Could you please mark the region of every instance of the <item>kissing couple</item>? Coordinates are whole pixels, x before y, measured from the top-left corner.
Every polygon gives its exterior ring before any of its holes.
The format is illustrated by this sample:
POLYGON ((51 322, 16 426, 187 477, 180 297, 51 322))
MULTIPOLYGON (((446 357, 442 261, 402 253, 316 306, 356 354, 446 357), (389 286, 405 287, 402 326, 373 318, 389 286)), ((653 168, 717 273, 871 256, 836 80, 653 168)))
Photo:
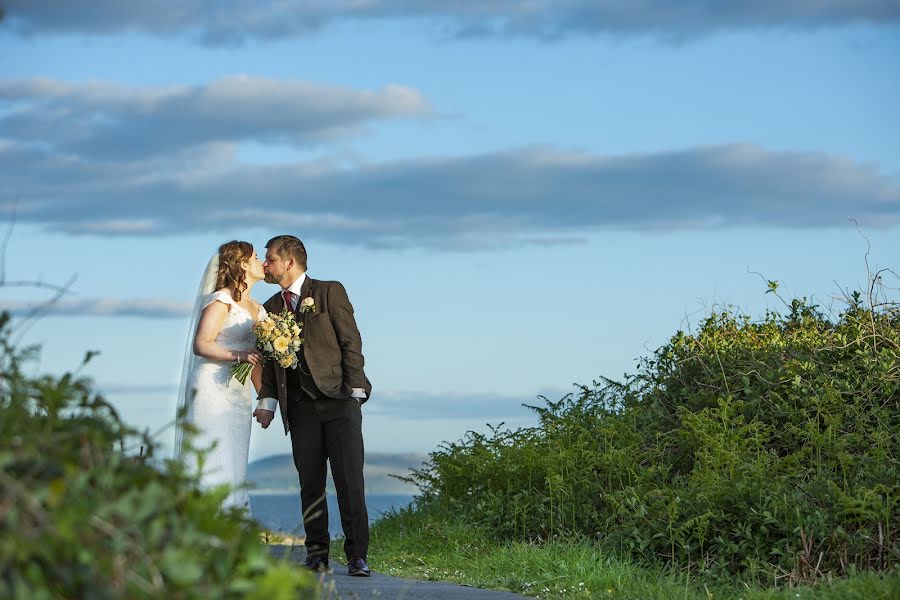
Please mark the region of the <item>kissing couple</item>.
MULTIPOLYGON (((267 428, 280 408, 285 434, 290 436, 294 461, 300 481, 307 554, 305 566, 313 571, 328 571, 329 538, 326 491, 326 463, 330 462, 345 540, 344 549, 351 576, 370 576, 367 560, 369 533, 363 474, 364 454, 361 405, 371 396, 371 384, 365 375, 361 338, 346 290, 340 282, 316 280, 307 275, 307 253, 300 238, 282 234, 266 242, 265 261, 260 261, 251 243, 233 240, 220 246, 205 270, 195 303, 179 394, 179 412, 196 432, 191 442, 198 448, 213 447, 202 462, 201 485, 206 488, 227 483, 232 490, 222 507, 237 507, 250 514, 249 495, 245 486, 252 419, 267 428), (271 313, 278 314, 285 310, 293 314, 303 333, 295 368, 284 368, 273 360, 266 360, 256 348, 253 325, 271 313), (251 288, 260 280, 280 286, 280 290, 261 305, 250 297, 251 288), (249 380, 242 384, 231 375, 234 363, 252 364, 249 380), (252 410, 251 383, 256 392, 257 406, 252 410)), ((185 451, 183 426, 176 427, 175 454, 197 469, 197 455, 185 451)))

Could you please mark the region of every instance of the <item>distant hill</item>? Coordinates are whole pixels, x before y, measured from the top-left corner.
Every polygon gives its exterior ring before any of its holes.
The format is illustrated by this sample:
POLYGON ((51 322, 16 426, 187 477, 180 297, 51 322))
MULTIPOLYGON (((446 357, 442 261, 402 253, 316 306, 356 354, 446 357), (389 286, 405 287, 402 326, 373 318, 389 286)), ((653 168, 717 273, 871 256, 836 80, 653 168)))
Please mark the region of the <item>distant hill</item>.
MULTIPOLYGON (((367 494, 412 494, 418 491, 416 487, 389 476, 390 474, 407 476, 412 468, 419 468, 428 458, 426 454, 408 453, 367 453, 364 468, 364 474, 367 494)), ((271 492, 299 490, 298 476, 291 454, 271 456, 252 462, 248 466, 248 482, 252 483, 256 492, 267 491, 271 492)), ((328 480, 328 491, 333 493, 333 484, 329 473, 328 480)))

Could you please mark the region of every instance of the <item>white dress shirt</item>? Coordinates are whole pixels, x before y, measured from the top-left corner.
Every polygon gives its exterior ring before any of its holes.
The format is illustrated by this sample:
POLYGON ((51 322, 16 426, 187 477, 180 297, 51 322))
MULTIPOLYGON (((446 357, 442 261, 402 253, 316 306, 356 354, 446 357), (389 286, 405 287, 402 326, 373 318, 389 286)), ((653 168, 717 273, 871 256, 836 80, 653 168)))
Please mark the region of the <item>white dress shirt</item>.
MULTIPOLYGON (((292 304, 292 310, 295 312, 299 303, 302 286, 306 279, 306 274, 305 272, 288 287, 281 291, 289 291, 293 294, 291 298, 292 304)), ((278 404, 277 398, 259 398, 257 408, 268 410, 274 412, 278 404)), ((366 398, 366 393, 364 388, 352 388, 352 392, 351 396, 357 400, 366 398)))
POLYGON ((288 287, 283 289, 282 291, 290 291, 292 294, 292 311, 296 311, 297 305, 300 299, 300 297, 302 286, 307 277, 305 271, 301 276, 288 287))

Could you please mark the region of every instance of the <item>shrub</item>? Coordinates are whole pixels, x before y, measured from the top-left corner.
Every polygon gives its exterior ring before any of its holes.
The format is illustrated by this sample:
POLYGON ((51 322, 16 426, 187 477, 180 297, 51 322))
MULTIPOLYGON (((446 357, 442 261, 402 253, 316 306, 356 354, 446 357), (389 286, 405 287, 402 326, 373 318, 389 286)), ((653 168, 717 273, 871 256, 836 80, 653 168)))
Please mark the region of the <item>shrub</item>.
POLYGON ((0 475, 0 597, 21 599, 62 598, 222 598, 253 597, 280 598, 313 597, 316 585, 308 575, 283 563, 274 564, 260 541, 257 526, 237 511, 224 512, 219 509, 227 489, 205 493, 198 490, 196 475, 186 472, 181 464, 169 460, 152 466, 145 456, 154 454, 153 441, 122 423, 112 406, 92 391, 90 381, 73 373, 32 377, 24 373, 22 366, 35 356, 36 348, 18 349, 9 342, 9 316, 0 316, 0 475), (137 456, 142 445, 145 455, 137 456))
POLYGON ((787 315, 769 311, 759 323, 730 309, 711 313, 694 334, 678 332, 623 383, 603 380, 535 410, 539 418, 538 426, 514 430, 494 428, 489 435, 471 434, 432 453, 430 462, 411 477, 423 491, 422 502, 492 529, 505 539, 544 539, 563 534, 587 535, 604 545, 647 560, 707 574, 734 575, 761 581, 809 581, 862 569, 888 570, 900 564, 900 468, 900 364, 900 313, 895 308, 867 309, 856 300, 832 319, 804 301, 794 300, 787 315))

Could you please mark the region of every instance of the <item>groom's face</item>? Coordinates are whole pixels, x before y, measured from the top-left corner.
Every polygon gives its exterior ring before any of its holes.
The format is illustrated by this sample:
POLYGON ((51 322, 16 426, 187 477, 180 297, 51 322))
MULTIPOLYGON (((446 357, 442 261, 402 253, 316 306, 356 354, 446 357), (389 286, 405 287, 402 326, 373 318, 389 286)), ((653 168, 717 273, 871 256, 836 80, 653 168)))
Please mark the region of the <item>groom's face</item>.
POLYGON ((265 259, 263 266, 265 274, 265 280, 267 283, 280 285, 284 277, 287 270, 286 261, 271 249, 267 248, 265 259))

